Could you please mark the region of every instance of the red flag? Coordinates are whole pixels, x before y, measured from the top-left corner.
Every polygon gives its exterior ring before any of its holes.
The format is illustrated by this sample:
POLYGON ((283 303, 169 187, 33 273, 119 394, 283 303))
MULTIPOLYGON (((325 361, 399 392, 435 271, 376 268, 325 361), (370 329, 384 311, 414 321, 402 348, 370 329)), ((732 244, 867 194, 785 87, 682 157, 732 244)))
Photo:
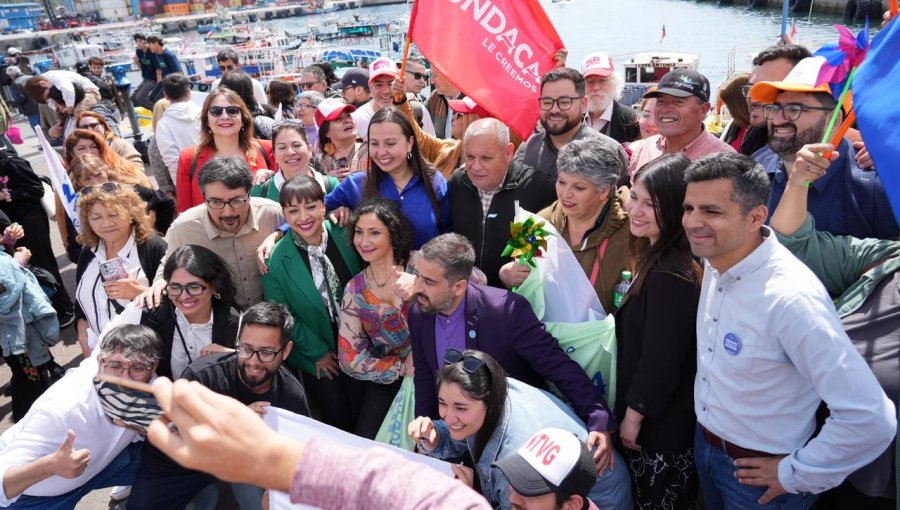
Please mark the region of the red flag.
POLYGON ((531 135, 539 117, 538 101, 541 76, 555 67, 554 53, 563 47, 562 41, 537 0, 417 0, 412 11, 409 30, 413 40, 423 55, 461 91, 506 124, 524 140, 531 135))

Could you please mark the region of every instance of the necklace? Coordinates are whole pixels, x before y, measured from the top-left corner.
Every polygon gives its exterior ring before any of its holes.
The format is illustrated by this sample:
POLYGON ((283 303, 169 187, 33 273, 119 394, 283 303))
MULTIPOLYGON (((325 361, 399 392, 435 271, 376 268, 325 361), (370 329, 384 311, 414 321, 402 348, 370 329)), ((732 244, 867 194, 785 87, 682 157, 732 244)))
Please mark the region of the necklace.
POLYGON ((386 286, 391 277, 391 273, 389 273, 386 279, 381 283, 378 282, 374 269, 371 265, 367 268, 370 270, 372 277, 372 281, 378 288, 382 288, 386 286))

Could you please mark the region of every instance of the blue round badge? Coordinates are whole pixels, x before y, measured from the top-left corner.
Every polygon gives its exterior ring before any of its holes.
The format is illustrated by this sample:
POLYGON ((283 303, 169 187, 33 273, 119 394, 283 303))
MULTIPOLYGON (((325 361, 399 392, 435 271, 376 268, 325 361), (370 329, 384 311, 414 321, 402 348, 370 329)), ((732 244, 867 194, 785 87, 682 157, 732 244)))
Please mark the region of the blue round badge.
POLYGON ((468 336, 470 339, 474 339, 476 336, 476 332, 473 330, 469 330, 468 332, 468 336))
POLYGON ((733 333, 727 333, 724 338, 723 343, 724 348, 727 353, 735 357, 741 350, 742 345, 741 340, 738 336, 733 333))

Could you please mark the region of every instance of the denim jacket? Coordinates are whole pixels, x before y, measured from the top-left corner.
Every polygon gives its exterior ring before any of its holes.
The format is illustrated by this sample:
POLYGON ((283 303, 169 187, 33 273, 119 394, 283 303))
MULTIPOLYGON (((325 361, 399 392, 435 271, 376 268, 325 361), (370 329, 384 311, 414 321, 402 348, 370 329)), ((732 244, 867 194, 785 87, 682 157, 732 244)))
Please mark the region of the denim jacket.
MULTIPOLYGON (((495 462, 516 452, 534 433, 543 428, 554 427, 572 431, 581 441, 587 441, 587 433, 586 426, 567 405, 550 393, 533 387, 512 378, 507 378, 508 386, 508 394, 501 419, 476 464, 475 469, 482 488, 482 492, 494 508, 510 510, 508 494, 510 484, 500 470, 490 466, 495 462)), ((475 434, 462 441, 456 441, 450 438, 448 426, 444 420, 438 420, 433 424, 439 435, 439 441, 434 451, 428 454, 437 458, 459 457, 467 450, 473 453, 475 446, 475 434)))
POLYGON ((59 325, 55 311, 46 295, 31 272, 20 267, 19 263, 7 254, 0 251, 0 281, 6 290, 0 294, 0 349, 5 356, 27 353, 33 366, 40 366, 50 360, 49 348, 59 341, 59 325))

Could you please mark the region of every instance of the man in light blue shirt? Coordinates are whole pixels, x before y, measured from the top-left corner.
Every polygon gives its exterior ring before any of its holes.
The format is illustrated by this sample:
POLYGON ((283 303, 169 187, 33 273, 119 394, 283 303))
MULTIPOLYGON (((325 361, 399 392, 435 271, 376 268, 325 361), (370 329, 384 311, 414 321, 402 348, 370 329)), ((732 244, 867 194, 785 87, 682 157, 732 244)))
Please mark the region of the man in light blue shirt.
POLYGON ((771 230, 763 225, 767 219, 770 184, 764 168, 744 155, 722 153, 701 158, 687 169, 683 224, 694 254, 704 259, 705 272, 697 318, 698 356, 695 384, 695 409, 698 420, 695 448, 696 463, 707 508, 711 510, 753 508, 771 503, 781 508, 809 509, 819 493, 839 484, 847 475, 878 457, 892 441, 897 426, 895 410, 867 365, 848 339, 826 291, 814 274, 778 242, 771 230), (815 438, 815 411, 823 400, 832 414, 815 438))

